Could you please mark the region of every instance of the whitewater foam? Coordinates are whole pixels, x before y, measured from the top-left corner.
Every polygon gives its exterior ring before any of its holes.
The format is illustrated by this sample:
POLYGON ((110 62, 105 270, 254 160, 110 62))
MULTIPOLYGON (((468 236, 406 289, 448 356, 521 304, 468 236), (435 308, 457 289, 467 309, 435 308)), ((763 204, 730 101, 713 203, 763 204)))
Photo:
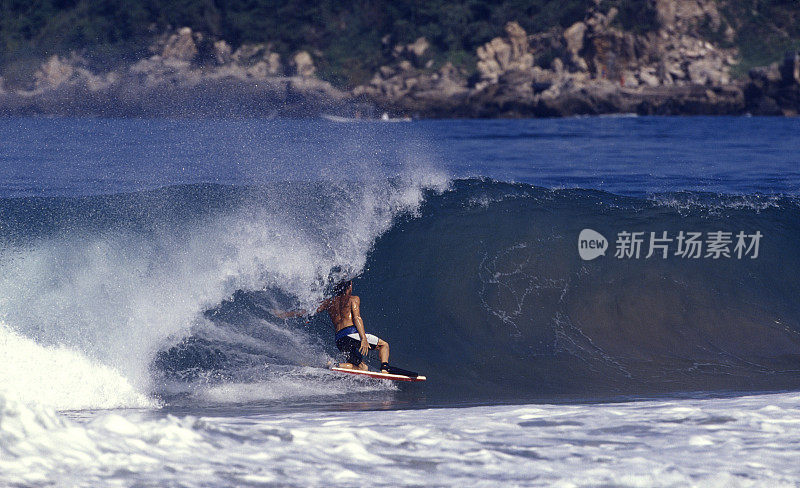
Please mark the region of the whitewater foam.
POLYGON ((583 487, 603 485, 649 486, 794 486, 800 474, 792 447, 800 437, 797 393, 714 399, 655 400, 613 404, 527 405, 392 411, 270 413, 228 417, 165 416, 161 418, 135 411, 99 412, 73 420, 41 406, 33 406, 0 396, 0 470, 3 482, 22 485, 95 486, 101 485, 253 486, 272 484, 283 486, 325 486, 365 482, 377 486, 433 485, 438 486, 560 486, 583 487))
MULTIPOLYGON (((260 290, 272 287, 294 298, 296 307, 312 309, 322 300, 330 270, 337 269, 352 276, 361 272, 374 239, 391 226, 398 214, 416 211, 423 198, 423 184, 447 184, 429 175, 416 178, 373 179, 354 185, 340 183, 289 184, 260 189, 212 189, 231 201, 211 210, 193 207, 196 192, 208 191, 206 186, 169 188, 153 193, 82 199, 56 199, 45 202, 17 201, 18 205, 53 205, 49 212, 70 215, 68 223, 23 242, 7 241, 0 246, 0 318, 16 332, 7 341, 27 341, 31 348, 40 347, 40 356, 68 350, 87 376, 96 376, 94 389, 129 391, 116 396, 70 392, 42 367, 31 371, 0 364, 0 377, 15 377, 16 390, 29 399, 66 408, 140 406, 155 388, 151 367, 155 355, 199 330, 217 327, 202 315, 240 290, 260 290), (94 214, 110 214, 99 225, 94 214), (75 212, 71 207, 88 206, 85 211, 75 212), (111 370, 120 378, 109 379, 111 370), (88 370, 95 364, 96 375, 88 370)), ((303 355, 327 356, 303 330, 293 330, 295 343, 310 343, 303 355)), ((281 321, 260 319, 263 327, 284 327, 281 321)), ((14 223, 39 228, 42 222, 14 223)), ((275 356, 280 356, 280 345, 274 345, 275 356)), ((269 353, 270 344, 260 343, 269 353)))
POLYGON ((241 404, 280 400, 293 400, 311 397, 339 396, 365 392, 397 390, 397 386, 388 381, 380 381, 358 378, 344 378, 340 375, 334 374, 320 368, 310 368, 306 367, 266 377, 257 382, 241 383, 227 381, 216 384, 197 386, 191 396, 203 404, 241 404))
POLYGON ((3 359, 3 365, 0 369, 0 393, 29 401, 34 401, 60 409, 107 408, 124 407, 152 407, 156 405, 154 401, 136 390, 122 374, 110 367, 90 360, 80 353, 63 346, 43 346, 11 330, 7 325, 0 322, 0 355, 3 359))
POLYGON ((730 210, 752 210, 756 215, 768 209, 780 209, 783 203, 788 201, 787 197, 780 195, 719 195, 685 192, 678 192, 674 193, 650 195, 649 199, 657 205, 678 210, 683 216, 691 211, 701 209, 712 215, 718 215, 730 210))

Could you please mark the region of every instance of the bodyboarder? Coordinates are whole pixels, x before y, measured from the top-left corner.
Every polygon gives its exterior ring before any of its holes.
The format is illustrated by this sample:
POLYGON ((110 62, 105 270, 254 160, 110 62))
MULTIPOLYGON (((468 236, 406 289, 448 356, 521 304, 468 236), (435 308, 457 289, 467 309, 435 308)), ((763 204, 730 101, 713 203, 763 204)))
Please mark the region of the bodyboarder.
MULTIPOLYGON (((376 336, 365 332, 363 320, 360 315, 360 298, 352 294, 353 287, 352 279, 338 283, 333 289, 333 296, 325 300, 318 308, 316 312, 327 311, 334 325, 336 346, 341 351, 347 354, 346 363, 340 363, 339 367, 347 369, 357 369, 367 372, 368 366, 363 361, 369 350, 377 349, 381 363, 380 370, 384 373, 388 373, 389 344, 376 336)), ((305 314, 305 311, 289 312, 281 312, 273 309, 273 314, 281 318, 286 318, 305 314)))

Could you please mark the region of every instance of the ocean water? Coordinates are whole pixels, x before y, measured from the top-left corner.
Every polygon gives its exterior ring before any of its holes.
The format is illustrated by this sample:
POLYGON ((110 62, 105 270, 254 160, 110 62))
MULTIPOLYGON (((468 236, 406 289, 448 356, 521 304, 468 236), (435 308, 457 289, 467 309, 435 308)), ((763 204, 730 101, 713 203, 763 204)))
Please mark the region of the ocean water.
POLYGON ((320 120, 0 119, 0 444, 0 484, 16 486, 453 486, 796 486, 800 366, 800 135, 800 120, 785 118, 697 118, 609 117, 518 121, 417 121, 409 123, 336 123, 320 120), (272 309, 315 309, 334 281, 353 277, 367 330, 390 342, 393 364, 428 375, 428 382, 408 385, 342 377, 325 367, 339 358, 325 314, 287 320, 275 318, 272 309), (580 248, 586 228, 601 249, 580 248))

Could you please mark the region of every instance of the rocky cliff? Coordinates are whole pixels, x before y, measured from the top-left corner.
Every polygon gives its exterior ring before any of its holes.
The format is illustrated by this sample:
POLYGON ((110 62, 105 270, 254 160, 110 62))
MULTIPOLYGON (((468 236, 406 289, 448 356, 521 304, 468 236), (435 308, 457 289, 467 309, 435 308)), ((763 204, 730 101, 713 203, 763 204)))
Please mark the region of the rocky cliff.
POLYGON ((69 57, 52 56, 35 72, 31 86, 16 90, 4 89, 0 77, 0 114, 33 114, 127 116, 248 116, 281 115, 300 116, 338 108, 347 101, 349 95, 314 76, 315 68, 310 53, 299 51, 286 63, 265 44, 244 44, 234 51, 225 40, 214 39, 185 27, 159 37, 151 47, 152 55, 125 68, 103 73, 92 73, 85 59, 74 54, 69 57))
POLYGON ((778 115, 797 116, 800 111, 800 52, 787 53, 782 64, 775 63, 767 67, 756 68, 750 71, 749 76, 750 80, 746 85, 744 91, 747 107, 747 112, 756 115, 778 115))
POLYGON ((515 21, 505 25, 505 36, 493 39, 477 50, 477 73, 470 81, 449 64, 434 72, 425 69, 424 39, 417 40, 417 50, 410 46, 394 48, 399 58, 395 64, 382 67, 369 84, 354 91, 397 111, 442 114, 453 113, 463 116, 549 116, 627 112, 650 114, 738 113, 744 111, 745 103, 741 86, 731 83, 730 69, 736 62, 736 51, 717 48, 697 35, 697 27, 705 22, 719 22, 719 14, 711 3, 692 0, 675 2, 663 0, 656 3, 660 29, 643 34, 626 32, 614 26, 616 8, 603 13, 598 10, 590 11, 586 19, 567 28, 529 35, 515 21))
MULTIPOLYGON (((475 52, 476 68, 473 73, 437 59, 424 36, 409 44, 390 45, 384 38, 384 49, 391 51, 391 62, 379 68, 370 81, 347 92, 317 78, 313 53, 298 51, 285 60, 267 44, 243 44, 234 50, 227 42, 184 27, 157 37, 150 48, 151 55, 124 68, 102 73, 92 71, 85 59, 77 55, 50 58, 37 70, 28 88, 6 89, 0 76, 0 114, 78 114, 151 116, 156 115, 181 116, 315 115, 322 112, 363 113, 360 107, 422 117, 516 117, 619 113, 660 114, 741 114, 796 115, 800 109, 800 57, 792 52, 781 65, 753 69, 746 80, 732 81, 730 68, 738 62, 737 50, 721 48, 700 36, 701 27, 721 32, 723 24, 715 0, 654 0, 656 28, 638 33, 623 30, 617 21, 618 10, 591 7, 583 20, 563 29, 555 27, 545 32, 528 33, 515 21, 505 25, 504 34, 479 47, 475 52)), ((733 36, 730 26, 722 34, 733 36)))

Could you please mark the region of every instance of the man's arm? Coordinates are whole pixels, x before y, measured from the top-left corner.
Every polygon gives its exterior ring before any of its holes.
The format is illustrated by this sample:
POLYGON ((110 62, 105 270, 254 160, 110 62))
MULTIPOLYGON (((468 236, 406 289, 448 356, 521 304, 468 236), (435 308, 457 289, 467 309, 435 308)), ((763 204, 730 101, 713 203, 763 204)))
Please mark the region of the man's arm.
MULTIPOLYGON (((291 311, 283 311, 276 309, 271 309, 270 313, 275 316, 283 319, 307 315, 308 311, 304 309, 297 310, 291 311)), ((331 302, 330 298, 323 301, 316 310, 314 314, 319 313, 329 307, 331 302)))
POLYGON ((271 314, 278 318, 285 319, 295 317, 307 315, 307 311, 303 309, 291 311, 284 311, 272 308, 270 311, 271 314))
POLYGON ((362 355, 366 355, 369 350, 369 344, 367 340, 363 321, 360 315, 360 298, 354 295, 351 300, 351 312, 354 324, 361 339, 361 344, 359 350, 362 355))

